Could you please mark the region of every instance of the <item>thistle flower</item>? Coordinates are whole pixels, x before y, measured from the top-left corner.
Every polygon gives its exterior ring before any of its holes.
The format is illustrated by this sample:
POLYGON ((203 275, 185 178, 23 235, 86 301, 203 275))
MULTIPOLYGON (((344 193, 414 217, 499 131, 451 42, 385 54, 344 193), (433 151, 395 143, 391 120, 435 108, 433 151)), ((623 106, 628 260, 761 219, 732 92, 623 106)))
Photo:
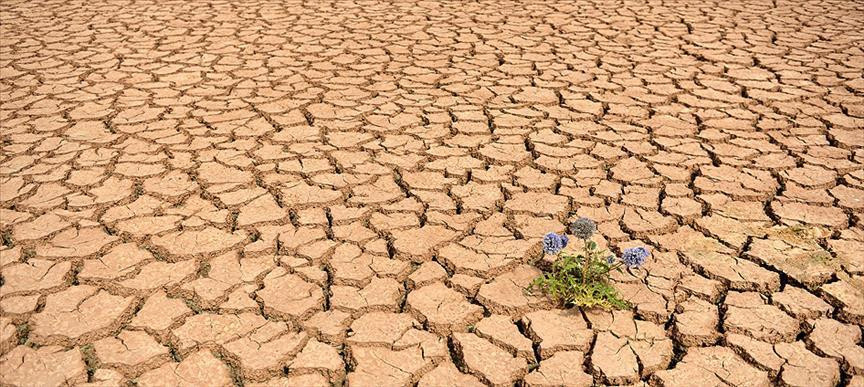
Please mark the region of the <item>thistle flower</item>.
POLYGON ((590 238, 597 229, 596 223, 592 220, 588 218, 582 217, 570 224, 569 229, 572 235, 580 239, 586 240, 590 238))
POLYGON ((615 263, 616 257, 615 255, 609 255, 606 260, 608 265, 611 265, 615 263))
POLYGON ((644 247, 636 247, 625 249, 621 255, 621 259, 624 264, 629 267, 637 267, 642 265, 645 261, 649 254, 648 250, 644 247))
POLYGON ((567 246, 569 240, 566 235, 561 235, 554 233, 547 233, 544 237, 542 243, 543 247, 543 251, 549 254, 557 254, 567 246))

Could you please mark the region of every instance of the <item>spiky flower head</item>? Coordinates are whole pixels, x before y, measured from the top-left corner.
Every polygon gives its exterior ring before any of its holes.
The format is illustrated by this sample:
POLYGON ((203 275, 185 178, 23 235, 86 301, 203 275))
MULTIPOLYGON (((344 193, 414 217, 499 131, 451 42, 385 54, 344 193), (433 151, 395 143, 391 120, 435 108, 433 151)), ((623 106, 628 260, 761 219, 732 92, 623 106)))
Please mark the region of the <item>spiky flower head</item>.
POLYGON ((581 217, 569 225, 569 229, 572 235, 580 239, 586 240, 591 238, 591 237, 597 229, 596 223, 592 219, 581 217))
POLYGON ((622 252, 621 259, 624 264, 629 267, 638 267, 642 265, 645 261, 649 255, 648 250, 644 247, 638 246, 640 247, 635 247, 626 249, 622 252))
POLYGON ((547 233, 544 237, 542 243, 543 247, 543 251, 549 254, 557 254, 567 246, 569 240, 567 236, 559 234, 553 233, 547 233))

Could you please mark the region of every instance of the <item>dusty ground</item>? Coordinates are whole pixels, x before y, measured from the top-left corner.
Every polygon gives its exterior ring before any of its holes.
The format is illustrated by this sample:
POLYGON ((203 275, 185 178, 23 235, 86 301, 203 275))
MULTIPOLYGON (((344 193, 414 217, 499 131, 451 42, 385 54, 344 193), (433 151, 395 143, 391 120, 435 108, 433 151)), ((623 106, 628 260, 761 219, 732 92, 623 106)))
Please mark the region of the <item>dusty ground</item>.
POLYGON ((602 384, 864 386, 864 229, 864 30, 864 3, 852 1, 653 2, 563 1, 516 4, 508 2, 190 2, 6 1, 0 4, 0 81, 2 152, 0 156, 0 275, 0 384, 275 385, 429 386, 602 384), (645 269, 616 277, 617 287, 636 306, 632 312, 562 310, 522 289, 544 267, 537 238, 581 215, 600 221, 598 241, 614 250, 646 243, 654 252, 645 269))

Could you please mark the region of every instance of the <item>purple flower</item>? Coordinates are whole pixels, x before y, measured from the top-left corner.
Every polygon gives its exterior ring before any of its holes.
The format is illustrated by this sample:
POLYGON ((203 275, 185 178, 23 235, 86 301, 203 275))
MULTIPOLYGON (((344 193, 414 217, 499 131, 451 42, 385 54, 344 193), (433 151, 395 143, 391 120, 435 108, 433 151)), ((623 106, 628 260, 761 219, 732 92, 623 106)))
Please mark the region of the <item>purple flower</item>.
POLYGON ((610 265, 614 264, 615 260, 616 260, 616 256, 614 255, 609 255, 607 258, 607 264, 610 265))
POLYGON ((543 247, 543 251, 549 254, 557 254, 567 246, 569 240, 566 235, 561 235, 554 233, 547 233, 544 237, 542 243, 543 247))
POLYGON ((624 264, 629 267, 637 267, 642 265, 645 261, 649 254, 648 250, 644 247, 636 247, 625 249, 621 255, 621 259, 624 264))

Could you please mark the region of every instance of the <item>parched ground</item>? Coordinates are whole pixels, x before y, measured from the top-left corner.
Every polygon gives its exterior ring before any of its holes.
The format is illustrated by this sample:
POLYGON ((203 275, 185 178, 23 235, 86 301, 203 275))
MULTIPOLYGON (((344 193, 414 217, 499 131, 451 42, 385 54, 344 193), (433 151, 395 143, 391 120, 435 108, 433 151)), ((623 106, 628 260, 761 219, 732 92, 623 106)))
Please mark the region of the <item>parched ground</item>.
POLYGON ((807 386, 864 385, 864 222, 864 3, 857 1, 482 1, 478 2, 320 1, 3 1, 0 5, 0 234, 0 385, 89 385, 446 386, 659 385, 807 386), (615 276, 616 286, 635 308, 616 312, 565 310, 523 289, 549 261, 540 253, 539 238, 582 215, 599 221, 598 243, 615 251, 644 243, 653 253, 645 268, 615 276))

